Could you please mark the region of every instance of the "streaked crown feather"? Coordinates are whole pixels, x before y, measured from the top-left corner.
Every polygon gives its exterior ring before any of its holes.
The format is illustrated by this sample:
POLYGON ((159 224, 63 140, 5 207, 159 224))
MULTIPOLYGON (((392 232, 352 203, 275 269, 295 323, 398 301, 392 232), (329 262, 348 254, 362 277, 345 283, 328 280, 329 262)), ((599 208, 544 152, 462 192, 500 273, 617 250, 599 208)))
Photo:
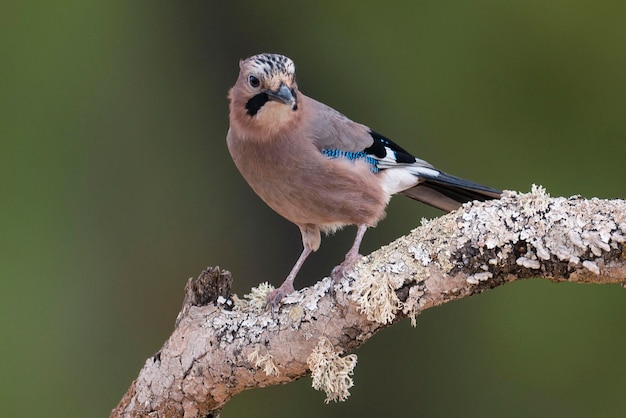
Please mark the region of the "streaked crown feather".
POLYGON ((291 59, 283 55, 266 53, 256 55, 252 56, 240 62, 240 68, 244 68, 244 66, 256 71, 260 74, 263 74, 266 78, 270 78, 276 75, 281 74, 291 76, 295 76, 295 64, 291 59))

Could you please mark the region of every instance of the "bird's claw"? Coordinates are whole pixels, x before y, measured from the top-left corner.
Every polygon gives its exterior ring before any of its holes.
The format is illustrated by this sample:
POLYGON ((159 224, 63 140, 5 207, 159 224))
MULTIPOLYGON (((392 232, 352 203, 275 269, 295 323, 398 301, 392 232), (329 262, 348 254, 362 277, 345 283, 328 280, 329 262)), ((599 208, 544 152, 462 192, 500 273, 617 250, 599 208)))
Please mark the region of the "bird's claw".
POLYGON ((273 316, 279 305, 282 299, 295 291, 294 286, 290 283, 283 283, 281 286, 275 289, 268 294, 266 298, 266 308, 270 309, 272 316, 273 316))
POLYGON ((343 267, 343 262, 342 264, 334 267, 331 272, 330 276, 332 280, 333 284, 333 286, 336 284, 339 279, 347 277, 346 276, 346 271, 343 267))
POLYGON ((350 271, 356 262, 364 256, 357 254, 353 256, 347 255, 345 260, 339 265, 333 268, 330 276, 333 281, 333 286, 339 279, 346 278, 346 274, 350 271))

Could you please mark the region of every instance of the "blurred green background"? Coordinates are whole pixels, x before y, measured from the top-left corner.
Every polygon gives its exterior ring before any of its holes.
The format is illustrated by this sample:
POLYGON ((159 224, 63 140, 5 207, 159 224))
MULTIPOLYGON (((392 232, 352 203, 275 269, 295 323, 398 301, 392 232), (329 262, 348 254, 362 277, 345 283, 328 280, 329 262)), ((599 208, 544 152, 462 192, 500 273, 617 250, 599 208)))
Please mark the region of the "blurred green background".
MULTIPOLYGON (((241 179, 224 145, 228 122, 226 93, 238 74, 238 60, 259 52, 282 52, 295 60, 302 91, 369 125, 440 168, 498 188, 528 191, 532 183, 542 184, 555 196, 623 197, 626 144, 626 1, 400 1, 396 2, 348 1, 179 2, 113 1, 20 2, 9 0, 0 5, 0 229, 0 415, 8 417, 107 417, 143 365, 169 335, 182 301, 184 282, 210 264, 234 271, 234 291, 241 295, 262 280, 279 285, 301 251, 299 230, 266 207, 241 179)), ((289 385, 245 392, 228 404, 223 416, 304 417, 420 416, 425 417, 622 417, 626 415, 626 291, 618 286, 565 285, 530 279, 425 312, 413 330, 407 320, 382 332, 360 349, 352 395, 346 403, 323 405, 324 394, 311 390, 309 377, 289 385)), ((385 221, 366 235, 363 252, 369 252, 418 226, 420 219, 441 213, 403 198, 394 199, 385 221)), ((301 272, 297 286, 312 284, 340 261, 353 238, 354 228, 327 239, 301 272)))

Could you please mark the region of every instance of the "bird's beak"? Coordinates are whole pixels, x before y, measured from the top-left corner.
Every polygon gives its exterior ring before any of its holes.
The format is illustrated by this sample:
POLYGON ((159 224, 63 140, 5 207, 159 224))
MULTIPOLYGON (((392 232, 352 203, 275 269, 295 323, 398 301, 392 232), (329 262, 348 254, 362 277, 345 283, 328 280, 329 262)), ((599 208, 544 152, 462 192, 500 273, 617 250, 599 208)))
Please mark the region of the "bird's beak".
POLYGON ((286 85, 281 83, 281 84, 278 90, 274 92, 269 90, 266 92, 270 100, 277 101, 285 104, 294 105, 296 100, 293 93, 291 89, 286 86, 286 85))

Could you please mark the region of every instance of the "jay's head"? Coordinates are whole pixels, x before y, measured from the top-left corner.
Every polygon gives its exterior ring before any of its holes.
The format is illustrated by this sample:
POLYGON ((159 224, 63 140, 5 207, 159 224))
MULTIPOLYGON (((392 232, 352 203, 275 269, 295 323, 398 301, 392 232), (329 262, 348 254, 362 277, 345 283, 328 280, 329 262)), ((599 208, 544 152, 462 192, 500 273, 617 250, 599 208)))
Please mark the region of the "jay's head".
POLYGON ((262 130, 275 133, 287 127, 298 118, 298 102, 295 66, 292 60, 283 55, 263 53, 240 61, 240 71, 238 79, 229 92, 231 124, 235 123, 241 128, 248 128, 254 130, 262 130))

